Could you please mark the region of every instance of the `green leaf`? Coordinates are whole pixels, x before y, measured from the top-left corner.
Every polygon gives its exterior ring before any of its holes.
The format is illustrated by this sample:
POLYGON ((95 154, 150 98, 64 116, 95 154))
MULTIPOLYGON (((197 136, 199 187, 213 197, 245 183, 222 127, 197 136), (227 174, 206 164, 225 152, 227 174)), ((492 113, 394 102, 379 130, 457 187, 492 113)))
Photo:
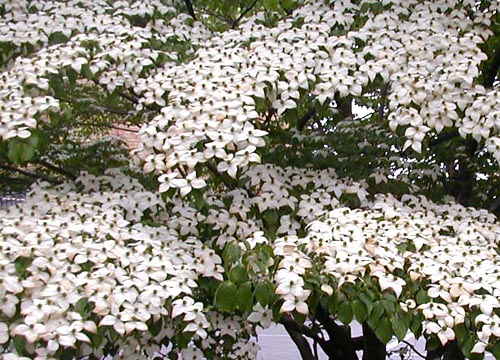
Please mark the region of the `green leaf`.
POLYGON ((334 292, 328 299, 328 306, 327 304, 328 309, 331 314, 337 314, 338 312, 339 304, 339 300, 338 296, 336 292, 334 292))
POLYGON ((75 311, 79 313, 83 317, 86 313, 88 302, 88 298, 86 297, 79 299, 75 305, 75 311))
POLYGON ((396 304, 390 300, 386 299, 382 299, 381 302, 387 314, 392 314, 395 312, 396 308, 396 304))
POLYGON ((244 282, 247 281, 248 277, 246 268, 241 264, 236 264, 230 271, 228 275, 229 279, 236 284, 239 284, 244 282))
POLYGON ((392 325, 390 319, 389 321, 389 317, 385 316, 387 317, 382 317, 376 325, 374 331, 378 339, 385 344, 389 342, 391 339, 393 335, 392 325))
POLYGON ((383 315, 385 310, 381 302, 382 301, 376 301, 373 306, 373 309, 368 318, 368 323, 372 329, 375 328, 378 323, 380 319, 383 315))
POLYGON ((25 163, 33 158, 39 143, 39 137, 36 133, 32 133, 30 137, 26 139, 22 139, 18 138, 12 139, 8 144, 8 151, 7 156, 10 161, 16 164, 20 164, 25 163))
POLYGON ((207 205, 204 198, 203 194, 200 190, 194 189, 191 192, 192 197, 193 197, 196 208, 199 211, 203 210, 207 205))
POLYGON ((229 281, 227 281, 220 284, 216 291, 215 295, 214 302, 215 307, 222 311, 228 312, 232 312, 236 309, 238 304, 237 301, 237 288, 235 284, 229 281))
POLYGON ((428 338, 426 342, 426 351, 433 351, 437 349, 440 345, 440 343, 438 339, 434 336, 429 338, 428 338))
POLYGON ((468 335, 469 332, 468 331, 464 324, 463 323, 457 325, 453 328, 458 345, 462 345, 466 339, 468 335))
POLYGON ((461 346, 461 349, 464 355, 467 357, 471 358, 471 351, 474 346, 476 342, 475 337, 473 336, 468 336, 461 346))
POLYGON ((156 321, 153 321, 153 319, 147 322, 149 332, 154 336, 156 336, 159 334, 163 327, 162 318, 160 318, 156 321))
POLYGON ((279 6, 279 1, 277 0, 267 0, 265 3, 265 7, 271 11, 275 11, 278 10, 279 6))
POLYGON ((413 316, 411 319, 410 328, 413 334, 417 337, 420 335, 421 335, 422 329, 422 319, 418 316, 413 316))
POLYGON ((270 210, 266 210, 263 214, 263 217, 266 222, 268 226, 273 227, 271 226, 276 226, 279 222, 279 214, 277 210, 271 209, 270 210))
POLYGON ((379 14, 384 10, 383 5, 383 4, 379 2, 376 2, 372 4, 371 9, 374 14, 379 14))
POLYGON ((353 309, 351 303, 347 301, 340 303, 337 314, 339 320, 346 325, 351 323, 353 319, 353 309))
POLYGON ((352 307, 354 315, 354 316, 358 322, 362 323, 363 322, 367 319, 368 315, 368 310, 365 304, 361 301, 356 299, 357 300, 352 301, 352 307))
POLYGON ((357 287, 353 284, 349 283, 347 283, 343 286, 342 291, 346 294, 351 298, 357 298, 358 291, 357 287))
POLYGON ((254 294, 256 301, 260 303, 263 307, 270 305, 274 296, 273 291, 273 286, 267 281, 262 281, 264 282, 259 282, 255 287, 254 294))
POLYGON ((241 284, 238 288, 237 292, 238 306, 239 309, 244 312, 249 311, 252 309, 254 299, 253 296, 252 290, 252 286, 250 282, 248 282, 241 284))
POLYGON ((363 303, 366 306, 368 313, 372 313, 371 312, 373 308, 373 301, 371 297, 370 297, 368 293, 363 292, 358 295, 359 298, 363 303))
POLYGON ((272 257, 273 253, 272 248, 268 245, 260 245, 255 249, 257 253, 256 254, 257 260, 256 258, 255 263, 261 272, 265 272, 268 268, 269 264, 269 259, 272 257))
POLYGON ((105 333, 107 332, 107 327, 101 326, 103 327, 98 327, 97 332, 96 334, 91 333, 87 334, 89 337, 91 341, 93 347, 96 348, 100 347, 105 337, 105 333))
POLYGON ((14 346, 18 354, 22 354, 21 355, 25 353, 26 345, 26 340, 24 337, 20 336, 15 336, 14 339, 14 346))
POLYGON ((49 37, 49 41, 51 45, 62 43, 66 42, 68 38, 61 32, 59 31, 57 32, 53 32, 49 37))
POLYGON ((32 261, 32 259, 31 258, 23 257, 17 257, 14 261, 16 273, 19 275, 23 275, 26 270, 30 265, 32 261))
POLYGON ((500 359, 500 341, 498 341, 488 350, 494 355, 495 359, 500 359))
POLYGON ((415 300, 418 305, 421 305, 426 303, 429 302, 429 297, 424 289, 420 289, 417 293, 415 297, 415 300))
POLYGON ((225 266, 229 267, 234 263, 239 260, 241 252, 240 248, 237 244, 233 243, 227 243, 223 251, 222 257, 223 257, 224 262, 225 266))
POLYGON ((75 349, 67 348, 60 348, 59 350, 60 354, 58 358, 61 360, 71 360, 75 359, 75 354, 76 356, 75 349))
POLYGON ((403 340, 407 333, 409 328, 409 319, 399 315, 396 312, 396 315, 390 319, 392 325, 392 329, 394 334, 400 341, 403 340))
POLYGON ((281 0, 281 7, 286 11, 290 10, 293 6, 293 0, 281 0))

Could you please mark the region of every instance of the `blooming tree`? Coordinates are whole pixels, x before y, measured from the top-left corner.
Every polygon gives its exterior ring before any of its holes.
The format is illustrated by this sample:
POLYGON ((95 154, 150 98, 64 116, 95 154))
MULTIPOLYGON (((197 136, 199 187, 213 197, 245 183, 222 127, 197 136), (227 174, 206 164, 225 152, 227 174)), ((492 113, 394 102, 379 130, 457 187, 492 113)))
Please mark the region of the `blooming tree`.
POLYGON ((332 359, 386 359, 388 341, 406 342, 409 336, 426 338, 427 359, 482 359, 487 351, 500 358, 500 226, 497 218, 500 207, 500 93, 496 80, 500 65, 500 6, 497 1, 347 0, 178 1, 174 0, 108 1, 0 0, 0 175, 20 184, 32 183, 25 203, 0 210, 0 342, 3 359, 147 358, 156 359, 255 359, 257 354, 256 330, 281 322, 305 359, 316 359, 318 346, 332 359), (129 153, 123 141, 109 135, 111 128, 138 129, 139 145, 129 153), (351 324, 359 323, 363 334, 353 334, 351 324))

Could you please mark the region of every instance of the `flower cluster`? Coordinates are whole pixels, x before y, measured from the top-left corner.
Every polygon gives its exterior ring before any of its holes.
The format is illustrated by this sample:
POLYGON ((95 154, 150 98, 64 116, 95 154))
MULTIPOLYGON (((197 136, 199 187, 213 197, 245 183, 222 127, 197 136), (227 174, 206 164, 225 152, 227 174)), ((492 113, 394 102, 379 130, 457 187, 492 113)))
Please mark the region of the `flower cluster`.
MULTIPOLYGON (((155 0, 145 2, 139 1, 133 4, 118 2, 111 5, 106 2, 92 2, 84 5, 80 2, 33 1, 28 10, 7 12, 4 18, 0 19, 0 41, 14 45, 19 53, 13 51, 0 60, 0 65, 4 70, 0 87, 0 101, 1 117, 0 136, 5 140, 16 137, 27 138, 45 114, 51 111, 61 111, 58 99, 53 97, 50 90, 50 76, 57 76, 67 80, 72 71, 89 81, 89 84, 97 84, 110 92, 123 87, 133 89, 139 81, 143 72, 147 72, 155 63, 170 64, 178 57, 175 52, 154 49, 153 42, 167 43, 171 37, 182 37, 182 33, 190 29, 186 24, 185 16, 174 17, 175 9, 155 0), (137 15, 172 19, 166 25, 164 20, 152 21, 145 27, 135 26, 128 18, 137 15)), ((198 38, 194 33, 190 41, 193 46, 206 37, 207 33, 200 30, 198 38)), ((193 28, 201 25, 195 24, 193 28)))
POLYGON ((32 190, 22 207, 10 208, 1 212, 1 262, 2 280, 0 290, 2 297, 2 342, 5 352, 13 351, 15 337, 23 337, 26 342, 25 352, 31 356, 56 358, 63 350, 78 346, 78 355, 101 354, 108 340, 107 329, 119 335, 125 342, 130 341, 137 345, 122 348, 127 351, 134 351, 136 358, 145 352, 151 356, 159 350, 169 326, 204 340, 210 327, 203 304, 193 299, 200 277, 222 279, 221 259, 215 252, 193 237, 181 242, 175 230, 165 227, 150 227, 139 223, 146 213, 158 214, 164 205, 156 195, 146 191, 135 181, 116 172, 110 172, 108 176, 97 178, 90 175, 81 176, 78 180, 82 190, 77 192, 74 186, 65 185, 53 190, 42 184, 32 190), (166 326, 160 334, 151 335, 151 328, 155 326, 166 326))
POLYGON ((429 131, 441 132, 444 128, 456 126, 463 136, 471 135, 478 140, 488 142, 488 149, 498 158, 496 142, 499 125, 496 90, 486 90, 477 83, 479 65, 486 57, 479 47, 491 33, 487 28, 492 12, 477 12, 471 17, 468 12, 476 5, 472 0, 453 6, 445 2, 386 2, 387 10, 376 13, 369 12, 356 21, 367 10, 349 1, 337 1, 331 7, 318 2, 306 3, 272 28, 265 27, 265 14, 256 14, 238 28, 213 35, 198 22, 187 26, 187 15, 175 16, 175 8, 152 0, 145 2, 83 5, 39 1, 6 14, 2 36, 5 41, 19 46, 31 39, 36 47, 52 43, 51 36, 61 34, 69 41, 36 51, 33 56, 16 58, 5 73, 0 94, 2 113, 0 133, 4 140, 16 137, 27 138, 40 120, 40 113, 58 110, 58 101, 50 95, 48 74, 58 74, 64 68, 70 68, 111 92, 118 88, 129 88, 136 97, 137 109, 154 105, 161 107, 161 112, 141 130, 143 146, 136 153, 147 164, 153 159, 154 166, 144 168, 177 179, 183 178, 201 163, 216 162, 218 171, 235 177, 238 170, 260 159, 255 150, 264 144, 264 131, 258 129, 262 112, 271 109, 278 115, 297 109, 304 98, 312 97, 317 104, 336 103, 335 97, 358 97, 375 82, 382 81, 388 85, 389 123, 392 129, 405 126, 406 146, 421 152, 423 139, 429 131), (173 40, 187 42, 186 33, 191 45, 199 47, 192 61, 176 64, 178 57, 175 51, 157 50, 159 44, 167 45, 173 40), (145 18, 143 26, 137 26, 130 20, 137 16, 145 18), (36 10, 45 12, 39 18, 36 10), (39 89, 33 92, 25 87, 39 89))
POLYGON ((360 209, 353 210, 340 207, 324 215, 323 220, 310 221, 306 237, 286 236, 276 240, 274 253, 283 259, 275 276, 277 287, 276 293, 283 299, 282 312, 295 311, 307 314, 308 310, 306 302, 312 290, 304 285, 309 277, 319 276, 323 284, 321 290, 330 296, 334 291, 342 293, 348 284, 367 283, 367 278, 375 279, 380 292, 392 292, 405 311, 411 311, 414 317, 419 312, 424 320, 423 325, 426 332, 437 335, 443 344, 456 338, 454 329, 467 319, 476 321, 478 344, 473 352, 483 352, 490 337, 499 334, 490 330, 497 317, 496 310, 500 308, 498 297, 500 289, 498 243, 500 236, 497 219, 489 213, 451 204, 445 207, 437 205, 421 197, 406 196, 400 201, 388 196, 380 196, 373 202, 365 202, 360 209), (417 284, 426 294, 425 301, 416 298, 414 288, 417 284), (310 270, 315 263, 319 269, 319 275, 310 270))

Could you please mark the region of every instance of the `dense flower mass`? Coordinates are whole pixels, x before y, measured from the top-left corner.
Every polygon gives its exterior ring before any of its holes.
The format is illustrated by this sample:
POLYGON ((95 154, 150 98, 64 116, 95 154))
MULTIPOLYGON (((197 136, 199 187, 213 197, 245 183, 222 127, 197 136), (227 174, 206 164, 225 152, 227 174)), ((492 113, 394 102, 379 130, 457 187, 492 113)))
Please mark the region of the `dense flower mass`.
MULTIPOLYGON (((478 207, 499 208, 498 169, 500 162, 500 94, 497 86, 499 2, 405 0, 357 1, 353 0, 240 2, 0 0, 0 169, 43 180, 33 184, 24 203, 0 211, 0 357, 7 359, 32 358, 215 359, 256 359, 256 329, 280 321, 295 338, 309 336, 326 351, 332 351, 340 334, 353 341, 343 326, 358 321, 368 339, 363 346, 405 339, 408 334, 426 337, 428 352, 454 346, 468 357, 479 358, 488 351, 500 358, 500 227, 496 215, 478 207), (138 126, 139 144, 125 160, 108 133, 113 127, 132 132, 138 126)), ((295 341, 306 353, 308 342, 295 341)), ((341 358, 357 358, 355 350, 341 358)))
MULTIPOLYGON (((420 313, 424 318, 424 328, 426 332, 437 334, 443 345, 456 337, 451 328, 464 323, 468 316, 474 317, 479 313, 475 323, 488 322, 496 309, 500 308, 498 282, 500 276, 498 246, 500 232, 495 217, 484 211, 478 211, 451 204, 445 209, 422 198, 406 197, 401 201, 383 195, 373 203, 367 203, 365 209, 353 210, 341 207, 327 213, 323 219, 309 222, 307 237, 288 236, 275 240, 275 254, 283 257, 276 274, 277 288, 276 293, 285 299, 281 311, 295 310, 307 314, 308 310, 305 301, 312 290, 304 288, 304 280, 315 263, 316 275, 322 282, 321 290, 331 295, 334 288, 341 293, 350 285, 357 286, 376 280, 381 292, 389 292, 401 308, 415 316, 420 313), (414 283, 422 283, 426 289, 427 301, 417 300, 412 288, 414 283)), ((478 329, 477 337, 484 343, 488 343, 490 334, 478 329)), ((345 296, 350 297, 347 290, 345 296)))
MULTIPOLYGON (((32 354, 55 356, 60 347, 72 347, 79 342, 91 345, 99 336, 102 348, 107 342, 101 331, 108 327, 128 341, 137 341, 137 348, 128 349, 136 353, 145 350, 151 357, 161 344, 150 337, 135 339, 137 332, 143 333, 156 324, 167 324, 166 319, 178 320, 182 331, 193 332, 204 339, 209 325, 202 304, 191 297, 200 277, 211 277, 222 280, 221 258, 193 236, 182 242, 172 228, 141 225, 140 221, 146 212, 158 213, 163 206, 157 195, 147 192, 136 182, 118 173, 110 173, 108 177, 98 178, 88 175, 78 179, 83 191, 76 191, 75 186, 65 185, 55 189, 47 189, 44 184, 34 188, 22 208, 10 208, 2 212, 2 284, 2 315, 8 324, 2 343, 10 343, 17 336, 24 337, 28 345, 28 352, 32 354)), ((80 356, 93 352, 88 345, 82 349, 80 356)))
POLYGON ((4 73, 0 91, 2 118, 0 133, 5 140, 17 137, 27 138, 47 111, 62 111, 58 100, 50 95, 51 76, 77 73, 110 91, 124 87, 137 96, 137 107, 157 105, 163 109, 142 131, 144 147, 137 154, 144 160, 155 158, 154 167, 146 167, 145 171, 168 172, 177 177, 183 177, 175 168, 179 166, 194 169, 197 164, 215 160, 219 170, 235 177, 238 169, 260 160, 255 148, 265 145, 261 137, 267 132, 254 128, 259 125, 259 104, 268 102, 278 115, 297 108, 304 96, 313 96, 318 104, 334 101, 335 97, 360 96, 365 88, 379 81, 388 83, 389 124, 392 129, 403 126, 407 140, 403 147, 421 152, 422 142, 429 131, 441 132, 448 127, 457 127, 462 136, 470 135, 479 142, 486 142, 495 159, 500 156, 496 143, 500 124, 497 106, 498 91, 477 85, 478 67, 486 57, 479 46, 488 38, 491 12, 476 12, 472 18, 466 13, 475 3, 470 1, 447 14, 438 10, 447 8, 446 2, 386 2, 390 10, 369 16, 360 24, 354 20, 354 14, 363 7, 347 1, 335 1, 332 7, 317 1, 306 4, 271 29, 262 24, 264 15, 260 12, 236 29, 213 35, 198 22, 189 28, 185 15, 174 16, 175 8, 157 1, 109 4, 102 2, 89 4, 38 1, 14 9, 7 5, 2 27, 2 41, 16 45, 15 51, 24 52, 44 46, 27 59, 14 53, 4 73), (190 45, 198 48, 191 62, 177 64, 177 53, 160 50, 153 44, 185 39, 188 33, 190 45), (133 26, 128 19, 134 16, 152 17, 146 26, 133 26), (69 41, 50 40, 57 35, 69 41), (55 26, 46 27, 49 19, 55 26), (43 16, 38 18, 37 11, 43 11, 43 16))

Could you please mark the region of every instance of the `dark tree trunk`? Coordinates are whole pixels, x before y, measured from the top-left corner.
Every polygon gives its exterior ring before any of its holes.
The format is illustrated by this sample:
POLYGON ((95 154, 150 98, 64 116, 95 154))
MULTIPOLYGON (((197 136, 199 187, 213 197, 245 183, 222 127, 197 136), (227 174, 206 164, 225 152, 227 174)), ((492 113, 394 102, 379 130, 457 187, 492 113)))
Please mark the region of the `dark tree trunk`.
POLYGON ((329 337, 329 344, 333 345, 333 347, 338 355, 334 356, 334 354, 328 354, 330 359, 349 360, 358 360, 358 357, 356 353, 355 342, 351 336, 350 327, 337 324, 333 318, 329 316, 328 312, 319 305, 316 312, 316 318, 321 324, 329 337))
POLYGON ((373 331, 368 324, 365 322, 362 324, 364 341, 363 344, 363 360, 386 360, 386 348, 385 344, 378 339, 373 331))
POLYGON ((285 328, 288 333, 293 341, 296 345, 300 353, 303 360, 315 360, 316 358, 313 353, 311 349, 310 345, 305 337, 301 334, 300 333, 285 326, 285 328))
POLYGON ((426 360, 465 360, 465 357, 459 347, 456 341, 451 341, 444 346, 440 346, 436 349, 427 352, 426 360))

